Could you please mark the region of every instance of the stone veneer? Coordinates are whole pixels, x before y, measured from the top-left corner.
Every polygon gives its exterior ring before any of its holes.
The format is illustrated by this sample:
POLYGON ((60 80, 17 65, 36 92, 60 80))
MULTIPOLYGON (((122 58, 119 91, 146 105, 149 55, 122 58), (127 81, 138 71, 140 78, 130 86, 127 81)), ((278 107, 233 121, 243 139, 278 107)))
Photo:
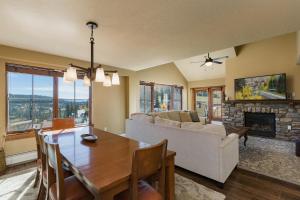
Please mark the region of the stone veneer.
POLYGON ((286 140, 292 141, 300 138, 300 104, 277 103, 267 102, 251 103, 253 102, 225 102, 223 104, 222 115, 223 119, 223 123, 233 126, 239 127, 244 126, 244 112, 272 113, 275 113, 276 119, 275 117, 276 123, 276 138, 286 140), (288 131, 288 125, 291 125, 291 131, 288 131))

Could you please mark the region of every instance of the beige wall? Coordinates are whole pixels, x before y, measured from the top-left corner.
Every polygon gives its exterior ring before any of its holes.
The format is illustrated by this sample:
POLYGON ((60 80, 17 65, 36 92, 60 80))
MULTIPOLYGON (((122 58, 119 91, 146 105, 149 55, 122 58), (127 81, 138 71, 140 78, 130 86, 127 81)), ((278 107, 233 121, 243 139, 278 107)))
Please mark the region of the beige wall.
POLYGON ((103 87, 101 83, 95 83, 93 89, 93 101, 94 105, 93 110, 93 120, 96 128, 101 128, 103 131, 106 127, 107 131, 119 134, 123 133, 124 131, 126 112, 126 89, 127 85, 126 84, 125 77, 120 77, 120 86, 107 87, 103 87))
POLYGON ((234 79, 252 76, 264 75, 280 73, 287 73, 287 87, 289 92, 295 92, 295 98, 300 100, 300 66, 296 64, 296 56, 297 46, 296 33, 292 33, 281 36, 249 44, 244 45, 237 48, 237 57, 230 59, 226 60, 226 75, 225 82, 226 86, 225 91, 226 95, 231 99, 235 98, 234 97, 234 79))
MULTIPOLYGON (((111 132, 121 133, 124 129, 124 121, 126 117, 126 110, 128 110, 128 100, 126 100, 127 96, 124 90, 128 88, 128 82, 124 81, 128 78, 123 77, 121 80, 121 85, 108 88, 104 88, 97 83, 93 89, 94 96, 93 99, 93 113, 95 126, 101 128, 107 127, 111 132), (103 120, 103 116, 105 116, 105 120, 103 120)), ((9 63, 24 64, 34 66, 46 67, 50 68, 65 69, 69 63, 71 63, 82 66, 89 66, 90 64, 84 61, 47 54, 21 49, 0 45, 0 94, 2 94, 0 98, 0 136, 5 135, 6 119, 5 113, 6 107, 6 102, 5 91, 6 87, 5 78, 5 63, 9 63)), ((25 139, 20 139, 6 142, 5 147, 6 155, 11 155, 31 151, 35 149, 35 142, 34 138, 29 138, 25 139)), ((104 66, 105 69, 117 69, 121 77, 122 76, 132 76, 134 72, 127 70, 112 67, 108 66, 104 66)))
POLYGON ((220 86, 224 86, 225 84, 225 78, 220 78, 216 79, 212 79, 196 81, 192 81, 188 82, 188 108, 189 110, 193 110, 192 105, 192 89, 194 88, 207 87, 220 86))
POLYGON ((139 89, 139 81, 154 82, 154 83, 165 84, 175 85, 182 86, 184 87, 183 92, 183 109, 187 109, 187 81, 175 65, 174 63, 170 63, 166 64, 150 68, 138 71, 135 73, 134 77, 130 77, 131 79, 129 84, 130 90, 130 113, 139 112, 139 100, 140 96, 139 89))

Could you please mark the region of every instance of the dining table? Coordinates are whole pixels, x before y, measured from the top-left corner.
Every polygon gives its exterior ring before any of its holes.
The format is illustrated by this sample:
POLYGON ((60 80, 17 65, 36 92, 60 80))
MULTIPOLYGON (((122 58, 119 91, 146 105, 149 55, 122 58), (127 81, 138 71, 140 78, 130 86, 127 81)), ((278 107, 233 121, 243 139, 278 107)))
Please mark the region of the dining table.
MULTIPOLYGON (((132 165, 132 158, 135 150, 151 146, 151 145, 143 142, 134 140, 123 136, 98 129, 90 126, 48 131, 44 131, 46 141, 59 144, 60 151, 62 155, 63 160, 67 165, 71 171, 85 186, 90 192, 94 195, 95 199, 108 200, 113 200, 115 195, 121 192, 129 189, 132 165), (94 142, 82 140, 81 134, 92 134, 96 135, 98 139, 94 142)), ((176 152, 167 150, 166 163, 165 199, 170 200, 175 200, 175 166, 174 164, 176 152)))

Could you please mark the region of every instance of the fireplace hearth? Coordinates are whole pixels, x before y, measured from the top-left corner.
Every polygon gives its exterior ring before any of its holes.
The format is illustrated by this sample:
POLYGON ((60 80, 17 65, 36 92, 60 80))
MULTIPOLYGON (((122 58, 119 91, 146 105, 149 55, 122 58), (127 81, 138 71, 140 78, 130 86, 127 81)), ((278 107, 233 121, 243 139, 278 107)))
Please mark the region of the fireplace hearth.
POLYGON ((249 135, 254 135, 263 137, 274 138, 276 135, 276 127, 275 114, 273 113, 266 113, 248 112, 244 112, 245 126, 250 128, 248 132, 249 135))

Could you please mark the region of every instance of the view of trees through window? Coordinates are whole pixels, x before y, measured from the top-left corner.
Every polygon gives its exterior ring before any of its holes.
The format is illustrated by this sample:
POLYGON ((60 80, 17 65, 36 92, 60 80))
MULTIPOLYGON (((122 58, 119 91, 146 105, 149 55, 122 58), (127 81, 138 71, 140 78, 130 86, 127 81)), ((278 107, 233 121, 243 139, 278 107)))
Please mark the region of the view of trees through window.
POLYGON ((152 112, 159 112, 171 110, 181 110, 182 108, 182 87, 175 86, 171 85, 167 85, 141 82, 140 85, 140 111, 145 113, 152 112))
MULTIPOLYGON (((37 127, 39 127, 42 122, 45 127, 52 127, 52 120, 54 113, 54 96, 53 96, 55 87, 54 82, 55 77, 42 75, 30 74, 14 72, 7 72, 8 110, 8 125, 7 127, 9 132, 16 131, 22 131, 31 129, 37 127)), ((62 78, 58 78, 58 92, 59 96, 58 117, 64 118, 67 117, 74 117, 77 124, 88 124, 89 120, 88 118, 89 88, 83 86, 83 81, 79 79, 73 83, 63 83, 62 78)))
POLYGON ((75 118, 76 124, 88 124, 89 121, 88 116, 89 92, 88 87, 84 86, 82 80, 78 80, 73 83, 65 83, 62 78, 59 78, 58 83, 59 92, 58 95, 59 101, 58 99, 59 105, 59 117, 62 118, 72 117, 75 118))

